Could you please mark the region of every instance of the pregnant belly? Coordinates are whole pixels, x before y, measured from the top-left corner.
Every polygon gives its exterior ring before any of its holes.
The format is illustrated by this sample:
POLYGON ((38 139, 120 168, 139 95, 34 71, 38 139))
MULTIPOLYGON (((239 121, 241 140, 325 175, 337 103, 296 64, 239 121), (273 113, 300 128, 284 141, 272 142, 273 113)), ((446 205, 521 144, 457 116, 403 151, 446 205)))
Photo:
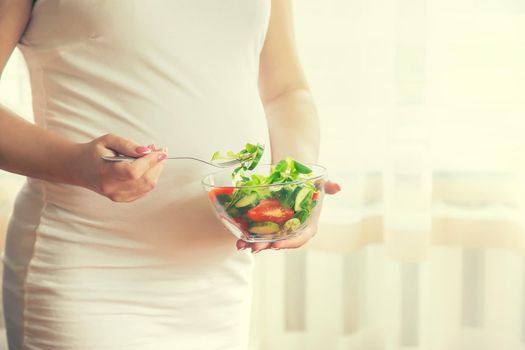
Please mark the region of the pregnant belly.
POLYGON ((216 219, 200 182, 201 178, 212 170, 208 167, 193 163, 176 161, 167 164, 156 188, 144 197, 131 203, 116 203, 95 193, 78 187, 45 183, 46 203, 37 237, 39 242, 48 242, 49 254, 57 251, 57 245, 67 250, 70 257, 68 264, 78 261, 84 263, 82 256, 88 250, 97 252, 99 262, 106 259, 113 265, 121 256, 126 264, 126 257, 130 255, 169 261, 185 262, 189 259, 209 260, 235 252, 235 239, 216 219))

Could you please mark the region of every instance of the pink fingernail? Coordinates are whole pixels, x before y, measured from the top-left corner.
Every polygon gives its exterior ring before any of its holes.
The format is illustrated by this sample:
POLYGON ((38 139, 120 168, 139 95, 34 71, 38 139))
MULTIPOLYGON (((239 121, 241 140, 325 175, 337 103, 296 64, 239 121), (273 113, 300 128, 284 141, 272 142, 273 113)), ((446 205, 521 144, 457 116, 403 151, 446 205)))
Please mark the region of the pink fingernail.
POLYGON ((161 153, 160 155, 159 153, 158 160, 159 161, 161 161, 167 158, 167 154, 163 153, 161 153))
POLYGON ((146 154, 151 152, 151 149, 147 148, 149 147, 142 146, 140 146, 136 148, 136 152, 140 154, 146 154))

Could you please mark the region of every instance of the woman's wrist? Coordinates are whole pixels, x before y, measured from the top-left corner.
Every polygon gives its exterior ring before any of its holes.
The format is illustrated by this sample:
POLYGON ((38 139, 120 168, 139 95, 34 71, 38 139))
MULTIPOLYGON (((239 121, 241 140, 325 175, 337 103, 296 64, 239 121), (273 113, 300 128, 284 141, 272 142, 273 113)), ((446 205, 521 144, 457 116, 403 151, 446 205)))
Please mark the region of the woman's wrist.
POLYGON ((86 144, 82 143, 72 143, 63 148, 64 153, 61 163, 63 168, 59 170, 61 173, 63 178, 63 182, 73 185, 84 187, 88 187, 88 182, 86 171, 89 166, 86 161, 86 144))

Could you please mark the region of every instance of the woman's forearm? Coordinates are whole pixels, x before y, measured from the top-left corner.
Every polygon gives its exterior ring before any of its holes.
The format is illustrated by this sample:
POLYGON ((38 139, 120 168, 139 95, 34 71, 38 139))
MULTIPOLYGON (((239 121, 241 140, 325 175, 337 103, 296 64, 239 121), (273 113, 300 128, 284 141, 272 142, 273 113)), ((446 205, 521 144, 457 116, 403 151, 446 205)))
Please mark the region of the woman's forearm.
POLYGON ((24 120, 6 108, 0 105, 0 169, 27 176, 57 182, 80 185, 80 178, 75 162, 79 154, 79 146, 63 137, 55 134, 24 120))
POLYGON ((27 122, 0 105, 0 168, 11 172, 45 180, 84 187, 102 195, 116 202, 130 202, 142 197, 156 186, 167 155, 164 150, 156 150, 151 146, 139 145, 128 139, 112 134, 103 135, 86 143, 75 143, 59 135, 27 122), (116 153, 138 158, 132 162, 104 162, 101 157, 115 154, 116 153))
POLYGON ((270 135, 270 139, 272 151, 272 161, 274 162, 289 156, 307 163, 316 163, 319 155, 320 134, 319 127, 319 121, 315 105, 310 90, 302 88, 288 91, 269 101, 264 105, 267 118, 270 135))

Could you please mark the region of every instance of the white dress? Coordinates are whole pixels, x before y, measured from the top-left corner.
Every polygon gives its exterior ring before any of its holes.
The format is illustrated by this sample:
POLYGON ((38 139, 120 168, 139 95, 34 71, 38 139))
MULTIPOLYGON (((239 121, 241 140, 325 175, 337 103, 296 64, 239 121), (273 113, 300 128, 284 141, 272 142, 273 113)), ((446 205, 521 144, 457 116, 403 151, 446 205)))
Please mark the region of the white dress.
MULTIPOLYGON (((4 262, 4 305, 10 350, 114 349, 229 350, 247 348, 251 299, 253 257, 248 251, 236 251, 234 237, 223 228, 213 214, 200 183, 201 178, 213 169, 195 162, 168 160, 156 190, 132 203, 115 203, 91 191, 73 186, 29 179, 18 196, 8 232, 4 262)), ((257 88, 259 57, 269 21, 270 0, 38 0, 33 10, 31 21, 19 45, 28 64, 32 86, 35 120, 38 125, 77 142, 86 142, 107 133, 114 133, 143 144, 167 146, 171 155, 187 155, 209 158, 215 150, 238 150, 247 142, 269 143, 267 127, 257 88)))

